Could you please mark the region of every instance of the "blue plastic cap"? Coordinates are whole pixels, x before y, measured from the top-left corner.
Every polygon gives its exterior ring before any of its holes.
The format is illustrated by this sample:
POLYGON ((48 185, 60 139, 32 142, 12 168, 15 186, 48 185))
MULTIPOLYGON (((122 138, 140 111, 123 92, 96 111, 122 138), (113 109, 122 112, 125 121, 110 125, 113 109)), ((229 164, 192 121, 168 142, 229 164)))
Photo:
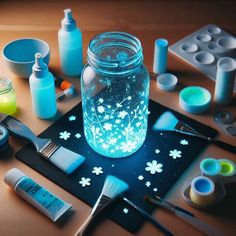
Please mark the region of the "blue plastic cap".
POLYGON ((168 40, 164 39, 157 39, 155 42, 155 46, 159 48, 163 48, 168 47, 168 40))

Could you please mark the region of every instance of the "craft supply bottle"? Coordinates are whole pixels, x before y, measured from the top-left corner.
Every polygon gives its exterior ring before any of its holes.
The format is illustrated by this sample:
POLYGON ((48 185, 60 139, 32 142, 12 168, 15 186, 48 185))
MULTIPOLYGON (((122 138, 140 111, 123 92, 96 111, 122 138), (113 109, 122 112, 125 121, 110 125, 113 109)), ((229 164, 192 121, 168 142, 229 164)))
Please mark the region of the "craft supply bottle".
POLYGON ((17 108, 16 101, 16 97, 14 89, 13 90, 11 81, 5 78, 0 78, 0 113, 11 115, 15 113, 17 108))
POLYGON ((236 63, 234 59, 227 57, 223 57, 217 62, 217 66, 216 81, 215 87, 214 100, 217 104, 226 105, 230 103, 232 99, 234 86, 235 76, 236 67, 236 63))
POLYGON ((43 61, 42 56, 40 53, 36 53, 35 56, 35 63, 32 69, 33 71, 29 79, 31 95, 32 100, 33 110, 37 117, 44 119, 50 118, 54 116, 56 114, 57 110, 56 99, 56 95, 53 75, 48 71, 48 67, 43 61))
POLYGON ((38 184, 28 177, 22 172, 18 169, 14 168, 9 170, 6 174, 4 178, 4 182, 13 189, 17 194, 28 202, 48 217, 54 222, 60 218, 64 214, 72 207, 72 205, 63 201, 63 200, 53 194, 38 184))
POLYGON ((58 33, 59 48, 60 58, 61 65, 63 73, 68 76, 75 76, 80 75, 83 67, 82 41, 82 34, 80 30, 76 27, 76 23, 72 16, 71 10, 70 9, 66 9, 65 11, 64 9, 65 16, 63 20, 61 22, 61 28, 58 33))

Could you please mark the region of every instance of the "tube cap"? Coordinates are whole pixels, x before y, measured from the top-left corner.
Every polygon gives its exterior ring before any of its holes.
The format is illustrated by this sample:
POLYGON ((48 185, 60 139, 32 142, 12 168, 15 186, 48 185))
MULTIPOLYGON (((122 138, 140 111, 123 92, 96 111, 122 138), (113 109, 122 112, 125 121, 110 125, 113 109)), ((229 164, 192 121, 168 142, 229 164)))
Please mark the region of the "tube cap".
POLYGON ((32 68, 34 76, 38 78, 40 78, 45 77, 48 73, 48 68, 47 64, 44 63, 42 56, 40 53, 36 53, 35 56, 35 63, 32 68))
POLYGON ((76 23, 72 15, 72 13, 71 9, 65 9, 64 12, 65 16, 63 20, 61 21, 62 29, 66 31, 72 31, 76 29, 76 23))
POLYGON ((15 186, 21 178, 26 176, 25 174, 18 169, 17 168, 13 168, 11 169, 5 174, 4 181, 6 184, 12 188, 15 188, 15 186))

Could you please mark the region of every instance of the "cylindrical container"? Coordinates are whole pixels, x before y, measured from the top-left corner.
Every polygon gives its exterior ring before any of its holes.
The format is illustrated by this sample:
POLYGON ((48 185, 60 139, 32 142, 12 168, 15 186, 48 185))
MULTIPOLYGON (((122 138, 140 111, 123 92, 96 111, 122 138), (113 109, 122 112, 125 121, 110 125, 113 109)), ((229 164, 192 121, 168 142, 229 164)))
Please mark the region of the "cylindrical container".
POLYGON ((15 168, 13 168, 7 172, 4 178, 4 182, 13 189, 20 196, 40 211, 48 217, 54 222, 58 219, 72 207, 72 205, 65 202, 38 184, 28 177, 21 171, 15 168))
POLYGON ((7 129, 0 125, 0 153, 6 150, 9 145, 8 141, 9 135, 7 129))
POLYGON ((14 89, 13 90, 11 81, 5 78, 0 78, 0 113, 11 115, 15 113, 17 108, 16 101, 16 97, 14 89))
POLYGON ((79 28, 76 27, 76 23, 72 16, 71 10, 70 9, 66 9, 67 10, 64 10, 65 17, 62 21, 61 24, 61 28, 58 33, 59 48, 60 58, 61 65, 63 73, 68 76, 75 76, 80 75, 83 67, 82 43, 82 34, 79 28))
POLYGON ((202 176, 197 176, 192 180, 191 185, 190 193, 190 197, 192 201, 193 202, 199 206, 204 207, 209 205, 214 202, 215 198, 215 185, 214 183, 210 178, 202 176))
POLYGON ((218 174, 219 176, 219 174, 221 170, 221 166, 218 160, 217 160, 213 158, 205 158, 205 159, 201 161, 200 166, 200 167, 202 174, 210 178, 215 178, 218 174))
POLYGON ((228 159, 219 159, 219 164, 220 162, 221 168, 220 175, 222 180, 224 184, 229 183, 236 182, 236 164, 232 161, 228 159))
POLYGON ((30 77, 29 79, 31 95, 32 100, 33 110, 37 117, 44 119, 47 119, 52 117, 56 114, 57 110, 56 99, 56 94, 55 89, 54 78, 52 74, 48 71, 48 67, 43 61, 42 56, 40 53, 36 53, 35 56, 35 63, 33 67, 33 72, 30 77))
POLYGON ((158 74, 165 73, 167 68, 167 63, 168 45, 168 41, 165 39, 157 39, 155 42, 154 54, 153 71, 154 73, 158 74))
POLYGON ((129 34, 122 32, 107 32, 95 36, 90 42, 88 50, 88 63, 83 70, 81 78, 81 88, 84 126, 84 134, 89 145, 97 152, 102 155, 109 157, 118 158, 127 156, 135 152, 140 148, 144 141, 146 136, 148 117, 149 81, 149 74, 146 68, 143 64, 143 55, 140 41, 135 37, 129 34))
POLYGON ((224 57, 224 58, 219 59, 217 63, 217 67, 216 80, 214 98, 215 102, 222 105, 226 105, 230 103, 232 98, 234 85, 235 77, 236 63, 234 59, 228 57, 224 57))

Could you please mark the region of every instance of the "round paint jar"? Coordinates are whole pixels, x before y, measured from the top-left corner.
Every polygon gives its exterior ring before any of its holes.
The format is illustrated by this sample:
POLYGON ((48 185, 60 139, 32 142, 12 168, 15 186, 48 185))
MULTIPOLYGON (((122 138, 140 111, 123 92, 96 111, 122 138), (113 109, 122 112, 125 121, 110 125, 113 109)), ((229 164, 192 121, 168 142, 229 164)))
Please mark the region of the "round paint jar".
POLYGON ((9 147, 8 141, 9 135, 7 129, 0 125, 0 153, 7 149, 8 145, 9 147))
POLYGON ((87 142, 94 151, 104 156, 114 158, 119 158, 131 155, 139 149, 145 140, 146 136, 148 117, 149 85, 150 81, 149 74, 143 63, 143 56, 141 43, 137 38, 129 34, 122 32, 106 32, 96 36, 90 41, 87 53, 87 58, 88 64, 84 67, 81 77, 81 88, 83 115, 84 133, 87 142))
POLYGON ((5 78, 0 78, 0 113, 11 115, 15 113, 17 108, 16 101, 16 97, 14 89, 13 89, 11 81, 5 78))
POLYGON ((214 202, 215 198, 215 185, 213 181, 209 178, 204 176, 196 176, 191 182, 190 197, 192 201, 193 202, 199 206, 204 207, 209 205, 214 202))
POLYGON ((219 159, 219 162, 221 166, 220 176, 222 181, 224 184, 231 183, 235 183, 236 181, 236 164, 232 161, 228 159, 219 159))
POLYGON ((200 166, 201 171, 203 175, 210 177, 216 176, 220 173, 221 169, 221 165, 220 165, 219 161, 213 158, 205 158, 205 159, 201 161, 200 166))

